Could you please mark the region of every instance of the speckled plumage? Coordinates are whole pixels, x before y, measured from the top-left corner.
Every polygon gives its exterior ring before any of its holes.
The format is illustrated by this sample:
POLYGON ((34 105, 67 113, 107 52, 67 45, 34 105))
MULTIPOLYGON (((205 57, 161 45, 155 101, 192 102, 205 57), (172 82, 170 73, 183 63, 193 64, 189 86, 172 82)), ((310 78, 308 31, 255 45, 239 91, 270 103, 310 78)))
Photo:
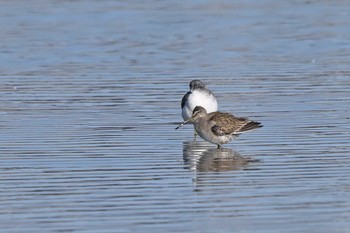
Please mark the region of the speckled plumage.
POLYGON ((246 118, 241 117, 237 117, 229 113, 218 112, 214 112, 207 115, 207 118, 210 123, 211 121, 215 122, 215 124, 211 129, 213 133, 219 136, 221 136, 227 134, 237 134, 237 135, 246 131, 249 130, 249 125, 253 126, 257 124, 252 124, 255 122, 250 121, 246 118))
POLYGON ((222 144, 226 144, 236 137, 242 133, 247 132, 254 129, 262 127, 260 122, 251 121, 247 118, 237 117, 229 113, 217 112, 213 112, 208 114, 204 108, 200 106, 196 106, 193 111, 193 116, 180 125, 178 128, 182 126, 183 124, 190 123, 194 124, 195 129, 199 136, 203 139, 217 145, 219 149, 222 144))

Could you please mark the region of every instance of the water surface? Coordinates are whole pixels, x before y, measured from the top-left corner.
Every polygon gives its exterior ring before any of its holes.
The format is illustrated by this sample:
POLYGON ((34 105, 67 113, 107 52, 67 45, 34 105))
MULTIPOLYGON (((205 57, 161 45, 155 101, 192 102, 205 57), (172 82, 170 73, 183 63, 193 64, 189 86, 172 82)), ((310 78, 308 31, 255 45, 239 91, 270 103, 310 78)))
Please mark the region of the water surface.
POLYGON ((0 129, 0 195, 1 205, 0 232, 252 232, 350 232, 350 68, 350 4, 346 1, 208 1, 192 1, 183 2, 165 1, 136 2, 110 1, 61 1, 3 2, 0 11, 0 129), (217 96, 221 110, 261 121, 264 127, 241 137, 220 150, 201 140, 193 141, 193 129, 189 126, 173 130, 181 120, 180 101, 192 79, 202 79, 217 96))

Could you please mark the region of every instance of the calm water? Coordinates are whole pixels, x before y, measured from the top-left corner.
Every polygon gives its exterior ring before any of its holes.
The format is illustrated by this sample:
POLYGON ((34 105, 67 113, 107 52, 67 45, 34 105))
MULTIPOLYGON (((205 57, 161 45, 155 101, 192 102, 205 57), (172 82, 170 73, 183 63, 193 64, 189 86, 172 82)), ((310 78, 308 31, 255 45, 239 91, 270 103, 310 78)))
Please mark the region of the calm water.
POLYGON ((1 1, 0 14, 0 202, 0 232, 223 232, 277 232, 350 232, 350 3, 346 0, 324 1, 196 1, 37 1, 1 1), (181 121, 180 101, 192 79, 202 79, 216 93, 221 110, 263 122, 264 127, 241 137, 220 150, 201 140, 193 143, 193 130, 189 125, 175 132, 176 124, 181 121))

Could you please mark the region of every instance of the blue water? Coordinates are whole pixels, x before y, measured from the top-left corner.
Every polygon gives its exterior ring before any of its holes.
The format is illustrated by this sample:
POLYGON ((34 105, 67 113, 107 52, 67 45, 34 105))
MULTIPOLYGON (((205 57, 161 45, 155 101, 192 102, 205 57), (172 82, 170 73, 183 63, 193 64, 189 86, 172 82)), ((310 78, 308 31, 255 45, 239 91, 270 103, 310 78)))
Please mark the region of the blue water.
POLYGON ((0 9, 0 202, 0 232, 260 232, 350 232, 350 227, 350 36, 350 4, 346 1, 195 1, 37 1, 2 2, 0 9), (262 122, 265 127, 241 136, 220 150, 200 139, 193 141, 193 129, 190 125, 174 131, 181 118, 180 102, 192 79, 201 79, 217 96, 220 110, 262 122))

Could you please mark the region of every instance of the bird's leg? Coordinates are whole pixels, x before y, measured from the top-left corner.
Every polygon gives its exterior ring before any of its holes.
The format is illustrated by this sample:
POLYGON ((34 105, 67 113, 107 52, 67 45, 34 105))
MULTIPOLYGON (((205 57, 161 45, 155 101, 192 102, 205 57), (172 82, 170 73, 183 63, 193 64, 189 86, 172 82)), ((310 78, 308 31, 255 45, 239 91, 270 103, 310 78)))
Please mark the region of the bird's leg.
POLYGON ((196 130, 195 132, 194 130, 194 142, 196 142, 197 134, 196 130))

